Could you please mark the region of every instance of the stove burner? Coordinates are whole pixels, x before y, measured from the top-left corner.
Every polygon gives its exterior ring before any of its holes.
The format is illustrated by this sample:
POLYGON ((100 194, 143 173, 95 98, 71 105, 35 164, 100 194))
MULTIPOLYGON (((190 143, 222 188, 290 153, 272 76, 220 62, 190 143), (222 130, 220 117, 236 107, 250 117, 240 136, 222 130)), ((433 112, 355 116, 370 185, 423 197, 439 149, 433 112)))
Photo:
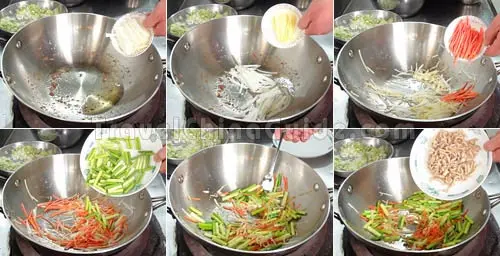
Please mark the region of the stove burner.
MULTIPOLYGON (((164 256, 166 250, 165 239, 158 221, 155 216, 149 225, 139 237, 123 249, 110 255, 115 256, 135 256, 139 255, 146 256, 164 256)), ((20 235, 11 227, 10 233, 9 244, 11 251, 10 256, 63 256, 69 254, 60 253, 47 249, 32 243, 20 235)))
MULTIPOLYGON (((301 246, 295 251, 286 255, 291 256, 329 256, 333 255, 333 209, 330 209, 330 215, 327 221, 321 230, 307 242, 301 246)), ((176 227, 176 241, 178 248, 177 256, 235 256, 240 254, 227 251, 214 247, 200 243, 196 238, 192 237, 189 233, 185 232, 181 226, 177 222, 176 227)))
MULTIPOLYGON (((137 126, 146 124, 156 127, 164 123, 166 119, 165 115, 166 111, 166 80, 164 79, 161 84, 159 89, 155 96, 143 107, 131 115, 113 123, 99 124, 102 127, 119 127, 127 125, 132 125, 137 126)), ((74 123, 62 121, 45 116, 31 109, 15 99, 14 102, 14 121, 15 127, 40 128, 48 128, 55 127, 59 128, 63 127, 72 128, 95 128, 97 124, 93 123, 74 123)))
MULTIPOLYGON (((485 228, 473 239, 460 250, 452 255, 457 256, 471 256, 494 255, 500 255, 500 249, 499 241, 500 237, 500 230, 493 216, 491 216, 485 228)), ((386 256, 388 252, 378 252, 368 247, 362 242, 356 238, 345 228, 342 235, 344 255, 349 256, 386 256)))
MULTIPOLYGON (((497 89, 495 92, 488 100, 469 117, 461 122, 453 126, 453 128, 475 128, 494 127, 498 127, 498 117, 494 113, 497 106, 500 102, 497 101, 497 97, 500 97, 500 93, 497 89)), ((369 113, 357 106, 351 102, 349 107, 351 107, 355 117, 356 121, 358 121, 361 128, 367 128, 380 126, 379 125, 376 120, 371 117, 369 113)), ((410 126, 411 124, 405 124, 410 126)))

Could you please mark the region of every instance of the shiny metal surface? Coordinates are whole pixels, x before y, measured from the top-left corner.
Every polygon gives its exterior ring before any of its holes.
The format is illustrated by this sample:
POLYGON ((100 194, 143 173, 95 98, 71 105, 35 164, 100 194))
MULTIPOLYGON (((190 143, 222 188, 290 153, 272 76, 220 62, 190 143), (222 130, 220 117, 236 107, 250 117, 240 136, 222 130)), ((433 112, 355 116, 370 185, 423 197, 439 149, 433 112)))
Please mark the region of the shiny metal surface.
POLYGON ((412 131, 412 129, 389 129, 374 128, 370 129, 362 129, 362 131, 365 135, 369 137, 373 137, 383 139, 392 144, 397 144, 402 142, 408 139, 412 131))
POLYGON ((71 147, 78 143, 81 138, 83 134, 83 130, 79 129, 33 129, 34 134, 42 141, 50 142, 64 149, 71 147))
MULTIPOLYGON (((344 14, 340 16, 335 18, 334 23, 334 27, 339 26, 349 26, 354 18, 358 16, 365 15, 369 15, 377 18, 386 20, 391 19, 395 22, 401 22, 402 18, 394 12, 382 10, 362 10, 360 11, 356 11, 344 14)), ((336 42, 340 44, 341 45, 345 45, 346 41, 339 38, 334 38, 336 42)), ((363 32, 361 31, 355 31, 358 32, 363 32)))
POLYGON ((196 207, 207 214, 216 208, 215 204, 203 190, 209 190, 212 194, 225 184, 225 190, 231 190, 253 184, 259 184, 269 169, 276 149, 256 144, 237 143, 216 146, 203 151, 182 162, 175 170, 168 185, 168 192, 169 202, 177 219, 185 230, 200 240, 224 251, 230 250, 239 255, 250 255, 261 254, 283 255, 292 251, 298 246, 305 242, 318 232, 327 220, 330 204, 328 190, 324 182, 314 169, 301 160, 285 152, 281 152, 277 165, 278 170, 288 178, 290 196, 295 196, 295 203, 300 204, 302 208, 307 209, 308 214, 297 223, 297 232, 299 236, 294 238, 282 248, 272 251, 264 252, 252 252, 230 249, 219 245, 206 238, 196 226, 184 220, 182 208, 186 209, 194 203, 187 199, 187 195, 200 197, 202 201, 197 201, 196 207))
MULTIPOLYGON (((224 144, 228 143, 229 139, 229 134, 227 130, 225 129, 217 129, 218 132, 222 143, 220 144, 224 144)), ((185 160, 186 159, 172 158, 168 158, 168 153, 167 155, 167 160, 168 164, 171 164, 176 166, 180 164, 181 162, 185 160)), ((173 129, 167 129, 167 138, 172 138, 173 129)))
POLYGON ((423 6, 426 0, 371 0, 374 5, 379 9, 387 10, 388 11, 392 11, 400 15, 404 18, 413 16, 418 13, 423 6))
MULTIPOLYGON (((227 5, 221 4, 206 4, 202 5, 197 5, 182 9, 177 12, 169 17, 168 16, 167 23, 169 26, 167 27, 168 39, 171 40, 176 41, 180 38, 170 33, 170 24, 171 25, 178 22, 184 22, 186 19, 188 14, 195 11, 202 10, 209 10, 215 13, 228 13, 231 15, 237 15, 237 12, 231 7, 227 5)), ((197 26, 192 26, 191 29, 195 27, 197 26)))
POLYGON ((2 72, 6 83, 17 99, 37 112, 59 120, 80 123, 95 123, 108 122, 126 117, 147 103, 155 94, 159 88, 163 73, 162 60, 153 45, 143 55, 133 58, 122 57, 112 46, 105 34, 110 32, 115 20, 104 16, 81 13, 71 13, 44 18, 30 24, 14 35, 5 47, 2 58, 2 72))
POLYGON ((477 4, 481 2, 481 0, 458 0, 463 4, 468 5, 472 5, 477 4))
POLYGON ((212 0, 216 3, 221 4, 226 4, 232 7, 237 10, 242 10, 247 8, 251 6, 255 3, 255 0, 212 0))
MULTIPOLYGON (((62 152, 60 148, 53 144, 48 142, 40 141, 21 141, 23 142, 18 142, 6 145, 1 148, 0 149, 0 157, 4 157, 11 158, 11 152, 16 148, 23 146, 30 146, 43 150, 49 150, 53 152, 53 154, 61 154, 62 152)), ((5 170, 0 170, 0 176, 1 176, 7 177, 11 175, 16 171, 5 170)))
MULTIPOLYGON (((24 7, 28 5, 34 4, 42 8, 57 11, 57 13, 67 13, 68 11, 65 5, 57 1, 47 0, 27 0, 25 1, 21 1, 13 3, 15 1, 10 1, 12 3, 0 10, 0 19, 8 17, 11 18, 16 18, 16 14, 18 9, 24 7)), ((7 40, 14 34, 10 32, 0 29, 0 37, 7 40)))
POLYGON ((292 119, 305 113, 316 105, 327 92, 330 86, 332 71, 326 54, 316 42, 307 36, 293 48, 285 49, 278 49, 273 47, 265 41, 261 32, 261 17, 238 15, 214 20, 200 25, 183 36, 176 44, 173 49, 170 60, 170 66, 174 81, 184 97, 192 104, 201 110, 228 120, 256 123, 275 123, 292 119), (261 64, 263 70, 278 72, 279 76, 287 77, 293 82, 296 90, 294 99, 286 110, 267 120, 253 120, 242 118, 237 118, 231 110, 221 105, 214 91, 217 87, 216 79, 224 72, 238 64, 251 64, 261 64))
MULTIPOLYGON (((342 86, 353 102, 370 113, 375 117, 388 119, 397 123, 409 122, 418 126, 423 125, 440 127, 453 125, 466 118, 487 101, 494 91, 497 83, 496 69, 491 59, 487 57, 483 57, 472 63, 454 63, 453 58, 443 47, 443 38, 445 27, 428 23, 412 22, 401 22, 378 26, 364 32, 347 42, 340 52, 337 62, 339 77, 342 86), (396 73, 395 69, 406 71, 419 64, 428 69, 439 63, 440 69, 444 69, 443 76, 454 79, 450 83, 452 90, 457 90, 467 82, 475 80, 475 91, 480 94, 465 106, 460 109, 458 113, 451 117, 438 119, 420 119, 397 116, 387 111, 388 107, 385 101, 379 97, 375 97, 373 92, 365 86, 366 81, 373 79, 376 83, 381 84, 391 79, 396 73), (359 50, 367 67, 371 67, 375 73, 374 75, 366 71, 360 57, 359 50)), ((397 88, 404 94, 412 93, 420 90, 420 88, 411 88, 405 84, 397 88)), ((400 104, 397 109, 408 109, 408 104, 400 104)))
MULTIPOLYGON (((404 21, 426 22, 438 25, 446 26, 459 16, 468 15, 479 17, 487 24, 491 23, 497 12, 492 3, 497 0, 481 0, 481 4, 473 5, 466 5, 458 3, 457 0, 440 0, 438 1, 427 1, 419 12, 415 15, 404 19, 404 21)), ((373 2, 364 0, 334 0, 335 8, 335 12, 342 10, 342 13, 346 13, 354 11, 377 9, 373 2), (340 10, 336 10, 338 6, 340 10)))
MULTIPOLYGON (((369 137, 363 137, 361 138, 352 138, 340 140, 334 143, 334 155, 340 154, 340 149, 345 145, 354 142, 360 142, 366 145, 376 147, 386 147, 387 157, 385 158, 390 158, 394 156, 394 149, 392 145, 385 140, 379 138, 369 137)), ((338 168, 334 168, 334 174, 338 176, 346 178, 357 171, 345 171, 338 168)), ((370 165, 372 163, 368 163, 366 166, 370 165)), ((363 169, 363 167, 359 169, 363 169)))
POLYGON ((388 200, 400 202, 415 192, 419 191, 411 176, 409 165, 409 158, 406 157, 402 158, 394 158, 378 161, 358 171, 346 179, 338 191, 338 206, 340 215, 347 229, 356 237, 371 247, 375 248, 384 255, 453 255, 480 232, 485 227, 490 215, 490 204, 488 196, 483 188, 479 188, 477 191, 463 199, 464 209, 469 209, 468 214, 474 221, 470 231, 464 238, 464 240, 456 245, 450 247, 439 249, 420 251, 414 251, 406 249, 402 244, 399 245, 382 242, 372 241, 368 232, 363 229, 364 222, 359 216, 360 212, 372 205, 378 200, 388 200))
MULTIPOLYGON (((135 207, 133 213, 128 219, 128 230, 126 234, 119 244, 94 251, 86 252, 71 249, 67 250, 52 243, 48 243, 35 238, 28 234, 25 226, 18 224, 15 220, 19 217, 25 217, 20 207, 22 201, 27 209, 32 209, 37 204, 28 196, 27 188, 29 188, 30 193, 41 202, 48 201, 51 196, 56 195, 62 197, 68 197, 78 194, 86 194, 93 198, 100 196, 97 192, 85 185, 85 179, 80 175, 79 164, 79 154, 62 154, 43 158, 36 160, 22 167, 7 180, 3 190, 3 210, 15 230, 24 237, 32 242, 55 251, 74 254, 102 254, 107 255, 121 248, 131 242, 141 234, 149 224, 154 206, 151 202, 159 199, 152 199, 146 189, 145 190, 132 196, 118 199, 108 198, 118 209, 124 212, 130 211, 122 205, 125 204, 135 207)), ((42 229, 45 227, 41 224, 42 229)))

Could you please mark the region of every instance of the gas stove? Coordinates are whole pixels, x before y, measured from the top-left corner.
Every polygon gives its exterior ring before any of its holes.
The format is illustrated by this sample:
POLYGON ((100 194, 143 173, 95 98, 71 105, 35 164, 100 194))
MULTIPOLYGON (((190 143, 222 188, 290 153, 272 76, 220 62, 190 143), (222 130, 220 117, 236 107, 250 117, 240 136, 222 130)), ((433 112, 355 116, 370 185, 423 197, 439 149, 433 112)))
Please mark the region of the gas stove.
MULTIPOLYGON (((167 79, 167 88, 168 94, 167 105, 167 127, 172 128, 212 128, 216 127, 223 128, 256 128, 256 124, 239 123, 212 116, 197 109, 185 99, 171 79, 167 79)), ((330 90, 320 103, 312 110, 303 116, 289 122, 285 123, 269 125, 259 128, 290 127, 315 127, 320 128, 333 127, 332 98, 334 88, 330 88, 330 90)), ((238 11, 238 15, 253 15, 262 16, 268 8, 276 4, 283 3, 284 1, 270 0, 272 1, 256 1, 251 7, 244 10, 238 11)), ((323 49, 328 56, 329 60, 333 60, 333 43, 331 39, 334 34, 330 34, 312 37, 323 49)), ((209 0, 189 0, 185 1, 172 1, 172 6, 177 7, 181 9, 196 5, 214 3, 209 0)), ((301 10, 305 10, 311 1, 300 1, 296 2, 292 1, 285 1, 285 2, 296 6, 301 10)), ((169 57, 174 44, 167 44, 167 55, 169 57)), ((172 9, 168 8, 169 15, 176 12, 178 8, 172 9)))
MULTIPOLYGON (((213 248, 201 243, 186 232, 184 232, 175 219, 167 216, 167 256, 186 256, 197 255, 206 256, 223 256, 228 254, 222 254, 213 248)), ((317 255, 321 256, 326 255, 338 255, 333 253, 332 241, 333 237, 333 232, 332 228, 333 220, 333 209, 331 209, 329 219, 324 226, 322 231, 318 235, 311 239, 311 244, 307 243, 296 252, 289 255, 298 255, 302 256, 317 255), (319 254, 310 254, 315 252, 319 254)), ((273 143, 271 137, 273 133, 262 129, 248 129, 244 130, 236 129, 228 129, 229 139, 228 143, 254 143, 263 145, 273 147, 273 143)), ((322 157, 310 159, 303 159, 308 165, 315 169, 325 183, 329 190, 332 190, 334 186, 333 181, 333 152, 322 157)), ((167 166, 167 191, 169 191, 169 180, 176 166, 169 164, 167 166)))
MULTIPOLYGON (((500 255, 500 229, 494 217, 489 219, 489 220, 485 228, 462 249, 452 256, 472 256, 495 255, 500 255)), ((343 240, 342 247, 346 256, 385 256, 385 255, 373 249, 368 247, 362 242, 356 238, 345 228, 343 229, 342 236, 343 240)))
MULTIPOLYGON (((164 256, 166 251, 166 207, 161 207, 154 211, 150 224, 140 237, 124 248, 111 256, 123 256, 121 255, 131 256, 141 255, 148 256, 164 256)), ((22 255, 33 256, 43 256, 47 255, 54 256, 62 256, 65 254, 57 254, 53 251, 47 251, 28 241, 14 231, 3 214, 0 214, 0 255, 12 255, 18 256, 22 255)), ((0 146, 21 141, 32 141, 37 139, 30 129, 17 129, 15 130, 3 130, 0 134, 0 146)), ((165 196, 165 183, 162 176, 158 175, 150 184, 147 189, 151 197, 156 197, 165 196)), ((86 137, 83 137, 74 147, 62 149, 63 153, 80 153, 86 137)), ((0 175, 0 200, 3 195, 3 188, 7 179, 0 175)))

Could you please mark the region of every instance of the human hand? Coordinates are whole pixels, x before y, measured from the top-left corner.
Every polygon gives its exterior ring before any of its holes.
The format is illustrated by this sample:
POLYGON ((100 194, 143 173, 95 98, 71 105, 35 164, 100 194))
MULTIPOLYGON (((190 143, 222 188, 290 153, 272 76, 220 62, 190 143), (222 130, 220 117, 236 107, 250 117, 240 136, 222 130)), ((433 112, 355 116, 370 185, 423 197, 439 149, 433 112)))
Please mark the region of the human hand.
POLYGON ((163 173, 167 172, 166 171, 166 146, 162 146, 164 147, 154 155, 154 161, 157 162, 161 162, 160 172, 163 173))
POLYGON ((490 56, 496 56, 500 55, 500 15, 497 15, 487 29, 485 33, 485 45, 488 46, 487 51, 486 49, 485 55, 490 56))
POLYGON ((299 28, 304 30, 305 34, 310 35, 319 35, 326 34, 330 33, 333 29, 333 0, 313 0, 309 7, 305 13, 299 21, 298 26, 299 28))
POLYGON ((147 16, 143 23, 145 27, 149 28, 153 28, 155 36, 165 36, 166 34, 166 0, 161 0, 156 6, 154 10, 150 13, 147 16))
POLYGON ((496 135, 487 142, 484 145, 484 149, 488 151, 491 151, 493 155, 493 161, 496 162, 500 162, 500 131, 496 133, 496 135))

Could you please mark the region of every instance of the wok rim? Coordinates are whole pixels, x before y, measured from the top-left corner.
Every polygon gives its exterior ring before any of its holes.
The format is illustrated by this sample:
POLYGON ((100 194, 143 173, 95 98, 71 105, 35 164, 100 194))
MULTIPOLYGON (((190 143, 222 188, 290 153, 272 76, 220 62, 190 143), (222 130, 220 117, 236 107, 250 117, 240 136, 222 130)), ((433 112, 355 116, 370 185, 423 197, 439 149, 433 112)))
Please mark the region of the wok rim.
MULTIPOLYGON (((349 138, 341 140, 334 142, 334 152, 336 143, 338 145, 342 143, 348 143, 352 142, 361 141, 363 142, 368 139, 372 139, 381 142, 386 145, 390 149, 390 153, 384 158, 379 160, 384 160, 389 159, 394 157, 395 151, 394 146, 388 141, 384 139, 375 137, 367 136, 362 136, 364 137, 350 138, 349 138)), ((351 175, 355 172, 358 171, 347 171, 336 169, 334 167, 334 173, 337 175, 345 178, 351 175), (342 175, 346 175, 347 176, 342 176, 342 175)), ((360 170, 370 165, 375 162, 379 161, 378 159, 377 161, 371 162, 364 165, 361 168, 357 169, 360 170)))
MULTIPOLYGON (((294 114, 285 117, 266 119, 268 120, 251 120, 231 117, 217 113, 217 111, 208 109, 192 99, 186 94, 182 88, 182 86, 178 84, 172 71, 173 66, 172 65, 173 55, 177 48, 180 48, 179 43, 184 36, 197 30, 200 25, 187 32, 181 37, 177 40, 171 52, 169 60, 170 73, 172 74, 172 80, 176 87, 188 102, 193 105, 197 108, 201 110, 223 119, 241 123, 270 124, 280 123, 285 122, 303 115, 315 107, 326 96, 332 85, 333 74, 333 70, 330 66, 330 71, 328 77, 328 81, 324 81, 329 84, 325 88, 325 89, 321 96, 314 102, 307 107, 301 110, 294 114)), ((252 18, 256 18, 260 21, 262 20, 262 16, 250 15, 231 15, 233 16, 228 16, 218 19, 212 20, 202 24, 201 25, 212 23, 218 20, 227 19, 237 17, 252 18)), ((323 48, 313 39, 309 36, 305 36, 302 40, 309 40, 313 45, 317 46, 328 60, 328 56, 323 48)), ((318 86, 322 83, 318 83, 312 86, 318 86)), ((325 63, 327 63, 325 59, 325 63)))
MULTIPOLYGON (((374 113, 393 120, 413 123, 414 124, 424 124, 441 123, 452 122, 460 119, 469 115, 473 113, 485 104, 491 97, 494 94, 495 90, 491 90, 481 102, 481 103, 467 111, 460 114, 444 118, 436 119, 421 119, 401 117, 391 116, 386 114, 382 111, 373 109, 367 106, 361 101, 351 92, 351 88, 346 86, 343 78, 339 72, 338 77, 341 86, 348 95, 351 100, 357 105, 365 109, 369 112, 374 112, 374 113)), ((348 53, 347 47, 352 40, 360 36, 364 33, 375 29, 379 29, 383 27, 391 27, 395 24, 412 25, 422 25, 434 27, 447 28, 440 25, 424 22, 397 22, 393 23, 381 25, 368 29, 354 37, 344 45, 340 51, 335 65, 339 70, 339 62, 342 56, 344 56, 348 53)), ((489 59, 493 63, 490 57, 483 56, 482 59, 489 59)), ((493 87, 496 88, 498 84, 498 78, 493 87)))
MULTIPOLYGON (((285 242, 284 247, 278 249, 266 251, 252 251, 240 250, 220 245, 192 231, 188 228, 186 228, 183 222, 179 221, 178 222, 184 230, 196 239, 215 247, 235 253, 246 254, 253 254, 262 255, 282 253, 293 251, 298 247, 306 243, 320 232, 328 220, 331 210, 332 203, 328 199, 325 208, 327 208, 326 213, 318 228, 307 237, 291 246, 286 244, 285 242)), ((219 147, 223 147, 229 145, 249 145, 264 148, 269 148, 276 152, 276 148, 254 143, 229 143, 227 144, 222 144, 211 147, 198 152, 182 162, 176 167, 171 176, 172 178, 176 174, 177 170, 188 162, 188 160, 197 155, 201 155, 207 151, 219 147)), ((177 220, 182 219, 182 216, 178 215, 172 204, 171 197, 171 188, 170 184, 175 180, 170 178, 167 194, 167 200, 173 214, 177 220)), ((300 161, 305 165, 309 167, 325 187, 328 188, 325 183, 316 171, 309 165, 301 159, 294 156, 284 151, 280 151, 280 155, 283 154, 288 155, 300 161)), ((324 192, 328 194, 325 190, 324 192)))
MULTIPOLYGON (((56 151, 54 154, 48 156, 63 154, 62 149, 56 145, 50 142, 43 141, 39 140, 34 140, 36 141, 21 141, 8 144, 0 148, 0 152, 2 152, 8 147, 14 146, 15 149, 19 146, 29 145, 33 146, 33 144, 37 143, 49 145, 53 147, 56 151)), ((32 161, 29 161, 24 164, 18 168, 14 171, 4 170, 0 170, 9 174, 9 176, 15 173, 16 171, 32 161)), ((33 161, 40 159, 38 158, 34 160, 33 161)), ((43 157, 41 158, 46 158, 44 157, 43 157)))
MULTIPOLYGON (((1 60, 1 67, 2 80, 8 89, 15 97, 18 100, 23 104, 39 114, 61 121, 72 123, 90 124, 107 123, 113 122, 129 116, 141 109, 153 99, 157 94, 160 88, 165 73, 162 66, 162 72, 159 73, 158 81, 152 94, 142 103, 128 111, 121 114, 99 119, 80 119, 76 120, 72 119, 67 119, 46 113, 39 108, 28 102, 29 99, 22 98, 21 95, 15 92, 12 85, 7 80, 7 73, 5 72, 4 63, 6 50, 9 50, 15 46, 13 40, 18 34, 33 24, 44 21, 47 19, 54 19, 54 17, 63 16, 91 16, 100 17, 116 21, 118 19, 102 15, 90 13, 64 13, 45 17, 32 22, 22 28, 11 37, 3 49, 1 60)), ((152 43, 150 47, 154 50, 152 54, 156 55, 161 60, 161 56, 155 46, 152 43)), ((137 58, 145 54, 149 49, 142 54, 134 58, 137 58)), ((104 113, 113 110, 114 106, 104 113)), ((88 116, 92 118, 92 115, 88 116)))
MULTIPOLYGON (((29 235, 25 235, 25 233, 18 229, 16 225, 13 225, 13 221, 11 220, 11 216, 8 211, 4 208, 6 198, 4 194, 2 194, 2 205, 0 209, 2 209, 6 216, 9 223, 14 230, 20 235, 31 242, 50 250, 63 253, 70 254, 86 255, 105 254, 111 253, 121 249, 136 240, 140 236, 141 236, 149 225, 153 214, 153 209, 152 205, 151 196, 147 190, 147 189, 142 190, 149 196, 150 200, 150 206, 148 215, 146 224, 141 227, 139 232, 128 240, 121 244, 121 245, 93 251, 80 251, 72 249, 66 250, 58 248, 54 248, 54 245, 47 243, 53 246, 52 247, 48 247, 40 242, 33 239, 29 235)), ((75 153, 70 153, 68 154, 62 154, 49 156, 38 159, 32 162, 43 160, 47 158, 53 158, 56 156, 64 158, 69 157, 75 157, 79 160, 79 154, 75 153)), ((11 175, 5 183, 4 188, 13 179, 14 175, 11 175)), ((5 189, 3 192, 5 193, 5 189)))
MULTIPOLYGON (((382 249, 397 253, 420 254, 426 254, 432 255, 445 252, 450 251, 461 248, 477 237, 480 232, 485 228, 489 221, 491 214, 491 205, 489 202, 487 205, 488 210, 488 214, 478 230, 472 235, 459 243, 452 246, 438 249, 424 250, 419 251, 406 249, 404 250, 399 249, 389 246, 384 242, 374 241, 368 239, 351 228, 349 220, 344 216, 343 212, 343 208, 339 207, 339 214, 345 228, 361 242, 370 246, 374 247, 378 249, 382 249)), ((337 202, 339 202, 341 193, 340 192, 347 190, 343 187, 345 187, 347 183, 354 175, 354 173, 346 178, 339 188, 337 198, 337 202)), ((389 160, 404 160, 409 163, 409 157, 397 157, 395 158, 383 159, 372 163, 364 167, 357 171, 359 171, 373 164, 384 161, 389 162, 389 160)), ((476 191, 472 192, 481 191, 487 196, 488 196, 487 192, 481 186, 476 191)), ((416 188, 421 191, 418 187, 416 188)), ((410 174, 411 179, 413 180, 410 174)), ((467 196, 471 196, 471 194, 467 196)))
MULTIPOLYGON (((381 13, 385 13, 388 14, 393 17, 396 18, 396 21, 387 24, 390 24, 399 22, 403 22, 403 18, 401 16, 394 12, 386 10, 379 9, 376 9, 372 10, 361 10, 348 12, 341 15, 334 19, 334 27, 337 21, 339 21, 349 15, 354 15, 354 17, 365 14, 381 13)), ((338 38, 334 35, 334 39, 337 40, 344 45, 345 44, 352 39, 357 36, 357 35, 346 41, 342 39, 338 38)), ((381 25, 377 25, 374 27, 379 26, 381 25)), ((386 25, 385 24, 381 24, 384 25, 386 25)), ((368 30, 372 28, 367 29, 368 30)), ((360 34, 363 32, 359 33, 360 34)))
MULTIPOLYGON (((234 8, 230 6, 225 4, 212 3, 210 4, 204 4, 191 6, 180 9, 176 12, 167 18, 167 24, 170 24, 174 18, 184 13, 187 13, 192 10, 207 9, 207 7, 219 6, 224 9, 225 8, 227 8, 230 12, 231 13, 227 16, 237 16, 238 12, 234 8)), ((169 38, 176 41, 180 39, 183 35, 189 32, 189 31, 185 32, 182 36, 176 36, 170 33, 170 30, 168 25, 167 27, 167 34, 169 38)), ((197 26, 203 24, 202 22, 201 24, 195 25, 191 30, 195 28, 197 26)))

